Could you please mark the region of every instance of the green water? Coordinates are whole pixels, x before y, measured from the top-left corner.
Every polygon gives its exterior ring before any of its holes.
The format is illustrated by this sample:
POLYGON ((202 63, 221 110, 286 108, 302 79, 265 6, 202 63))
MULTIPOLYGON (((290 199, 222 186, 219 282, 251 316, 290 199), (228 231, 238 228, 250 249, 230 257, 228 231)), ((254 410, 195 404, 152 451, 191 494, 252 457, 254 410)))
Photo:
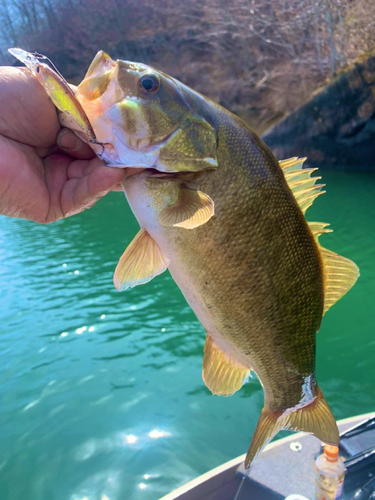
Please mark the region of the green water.
MULTIPOLYGON (((118 258, 138 228, 122 194, 114 192, 85 214, 48 226, 41 226, 22 220, 0 219, 0 498, 6 500, 154 500, 192 478, 246 451, 262 405, 262 391, 258 381, 252 380, 232 398, 213 397, 203 385, 201 371, 204 331, 167 272, 147 284, 120 295, 112 286, 112 275, 118 258)), ((368 174, 323 172, 328 193, 318 199, 308 213, 309 219, 330 222, 336 231, 320 240, 328 247, 353 259, 361 268, 361 277, 355 288, 326 315, 318 339, 317 376, 336 417, 340 418, 374 410, 375 376, 375 177, 368 174)))

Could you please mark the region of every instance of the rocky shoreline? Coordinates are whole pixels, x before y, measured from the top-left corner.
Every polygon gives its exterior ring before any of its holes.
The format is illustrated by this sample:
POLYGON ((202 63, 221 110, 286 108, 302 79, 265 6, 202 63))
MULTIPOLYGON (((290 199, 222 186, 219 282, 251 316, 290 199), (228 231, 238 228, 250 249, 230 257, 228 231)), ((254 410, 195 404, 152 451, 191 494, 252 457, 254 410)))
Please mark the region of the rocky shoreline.
POLYGON ((358 59, 355 63, 339 74, 324 88, 316 92, 308 101, 277 123, 263 135, 263 139, 279 159, 297 156, 307 156, 309 165, 337 169, 375 171, 375 50, 358 59))

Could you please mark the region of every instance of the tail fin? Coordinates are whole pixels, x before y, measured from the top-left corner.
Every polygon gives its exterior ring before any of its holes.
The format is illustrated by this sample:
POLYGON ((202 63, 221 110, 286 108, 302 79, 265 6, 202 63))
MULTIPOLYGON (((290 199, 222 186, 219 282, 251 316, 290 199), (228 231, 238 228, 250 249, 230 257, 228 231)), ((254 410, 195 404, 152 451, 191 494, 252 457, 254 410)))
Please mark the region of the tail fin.
POLYGON ((286 411, 282 413, 268 410, 263 408, 249 449, 245 461, 245 468, 249 468, 251 463, 272 438, 281 430, 295 430, 309 432, 325 443, 335 445, 339 445, 339 433, 336 422, 320 388, 317 385, 317 395, 313 402, 303 407, 286 411))

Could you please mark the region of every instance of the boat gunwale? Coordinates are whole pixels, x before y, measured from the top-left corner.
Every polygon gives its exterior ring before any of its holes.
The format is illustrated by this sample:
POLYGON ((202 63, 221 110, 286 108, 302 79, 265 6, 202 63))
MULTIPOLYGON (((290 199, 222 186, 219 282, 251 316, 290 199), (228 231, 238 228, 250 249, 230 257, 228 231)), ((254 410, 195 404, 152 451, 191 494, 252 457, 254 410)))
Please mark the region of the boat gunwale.
MULTIPOLYGON (((197 477, 168 494, 158 499, 161 500, 178 500, 180 496, 189 492, 211 479, 239 466, 245 460, 246 454, 245 453, 218 466, 197 477)), ((297 440, 308 433, 304 432, 298 432, 272 442, 265 447, 264 452, 271 450, 277 446, 282 445, 288 442, 297 440)), ((360 420, 366 420, 364 419, 375 417, 375 411, 346 418, 336 421, 338 425, 343 425, 360 420)))

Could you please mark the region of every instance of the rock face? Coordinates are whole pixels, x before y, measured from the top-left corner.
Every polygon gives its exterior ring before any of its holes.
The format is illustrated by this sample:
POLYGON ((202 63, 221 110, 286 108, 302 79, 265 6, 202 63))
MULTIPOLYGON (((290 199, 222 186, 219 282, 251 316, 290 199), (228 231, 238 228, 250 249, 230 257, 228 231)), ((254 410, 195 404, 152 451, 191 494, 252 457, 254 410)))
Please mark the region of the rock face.
POLYGON ((348 69, 337 76, 328 86, 314 94, 308 101, 279 122, 265 133, 262 138, 273 151, 278 159, 282 159, 295 156, 306 156, 310 166, 315 166, 341 169, 370 170, 375 171, 375 51, 361 58, 348 69))

